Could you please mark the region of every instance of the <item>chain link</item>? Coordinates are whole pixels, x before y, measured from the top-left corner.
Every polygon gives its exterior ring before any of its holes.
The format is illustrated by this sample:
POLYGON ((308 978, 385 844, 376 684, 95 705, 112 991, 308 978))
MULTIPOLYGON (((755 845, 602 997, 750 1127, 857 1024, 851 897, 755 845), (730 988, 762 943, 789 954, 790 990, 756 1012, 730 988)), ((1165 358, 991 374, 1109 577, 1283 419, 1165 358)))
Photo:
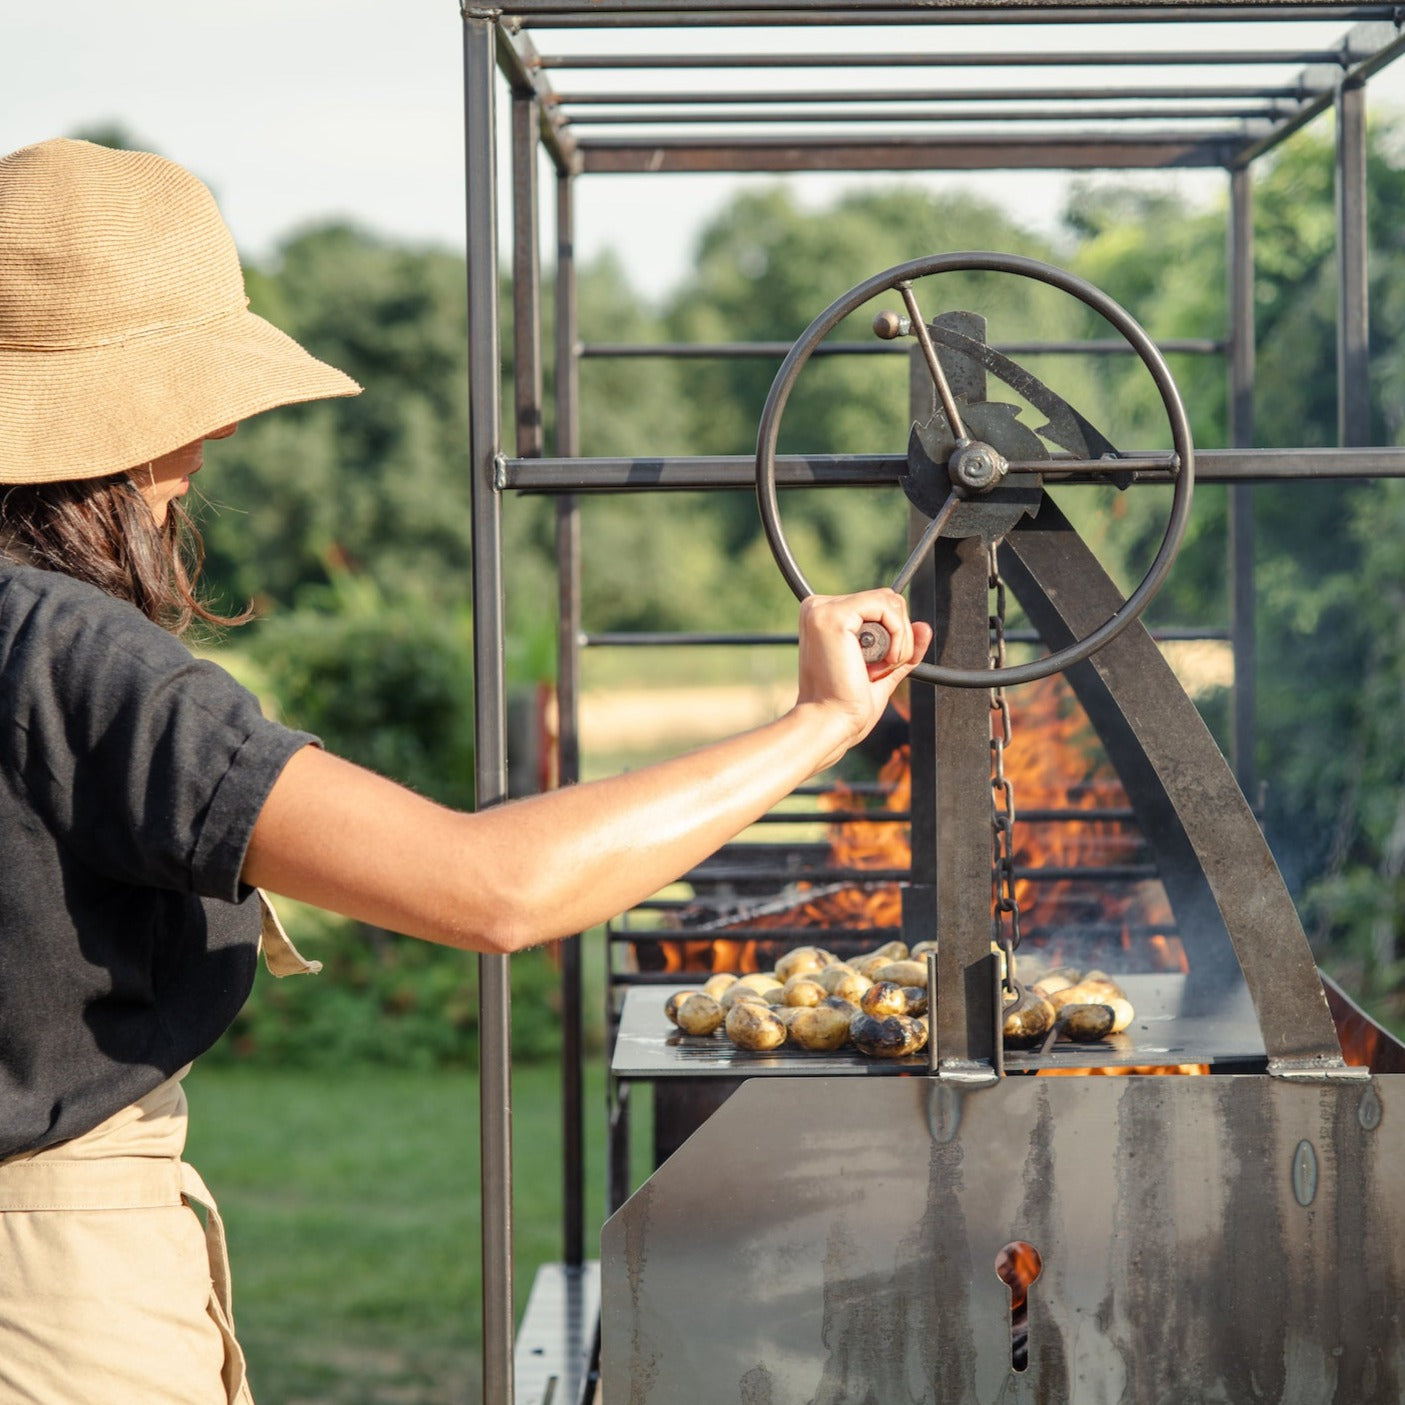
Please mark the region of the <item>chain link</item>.
MULTIPOLYGON (((1015 890, 1013 828, 1016 818, 1014 788, 1004 769, 1005 750, 1011 740, 1011 717, 1004 686, 990 688, 990 717, 993 861, 993 939, 1005 952, 1003 983, 1007 993, 1014 994, 1015 951, 1021 943, 1020 916, 1015 890)), ((988 618, 990 636, 989 659, 992 669, 1004 667, 1006 656, 1005 629, 1006 589, 998 567, 998 543, 991 542, 987 549, 988 588, 994 597, 994 607, 988 618)))

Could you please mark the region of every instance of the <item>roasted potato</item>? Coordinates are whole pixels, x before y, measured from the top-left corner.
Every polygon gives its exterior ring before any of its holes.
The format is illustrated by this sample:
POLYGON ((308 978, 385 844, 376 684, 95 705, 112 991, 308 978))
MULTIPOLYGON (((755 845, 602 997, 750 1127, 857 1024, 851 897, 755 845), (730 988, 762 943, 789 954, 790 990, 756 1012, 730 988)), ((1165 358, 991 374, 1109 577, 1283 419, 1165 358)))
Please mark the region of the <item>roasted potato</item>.
POLYGON ((703 1036, 712 1034, 724 1021, 725 1013, 717 1000, 702 991, 690 995, 678 1007, 676 1023, 686 1034, 703 1036))
POLYGON ((724 1010, 728 1011, 738 1003, 755 1003, 763 1005, 768 1003, 765 995, 753 987, 738 981, 723 992, 719 1002, 724 1010))
POLYGON ((844 1012, 825 1005, 814 1007, 803 1007, 796 1009, 788 1025, 789 1040, 807 1050, 826 1052, 840 1048, 848 1042, 850 1033, 850 1016, 844 1012))
POLYGON ((908 1056, 921 1050, 927 1042, 927 1021, 900 1015, 890 1015, 878 1019, 861 1012, 850 1021, 850 1039, 860 1051, 872 1057, 897 1058, 908 1056))
POLYGON ((1002 1013, 1002 1033, 1004 1041, 1016 1045, 1030 1045, 1040 1042, 1053 1026, 1056 1016, 1054 1009, 1046 999, 1031 988, 1027 988, 1013 1000, 1006 1003, 1002 1013))
POLYGON ((738 1002, 727 1013, 724 1025, 728 1038, 739 1048, 756 1051, 772 1050, 784 1043, 787 1037, 787 1025, 766 1003, 738 1002))
POLYGON ((922 961, 900 960, 881 965, 873 972, 867 973, 874 981, 887 981, 902 986, 926 986, 928 975, 926 963, 922 961))
POLYGON ((802 946, 791 950, 778 959, 775 966, 775 975, 782 984, 791 977, 818 971, 836 962, 837 958, 831 953, 820 948, 812 946, 802 946))
POLYGON ((781 999, 772 1003, 794 1006, 814 1007, 818 1005, 826 998, 827 992, 823 986, 806 975, 796 975, 788 979, 781 991, 781 999))
POLYGON ((881 981, 873 983, 862 995, 859 1002, 860 1007, 865 1014, 880 1019, 889 1015, 904 1015, 909 1013, 904 988, 890 981, 881 981))
POLYGON ((1112 1033, 1115 1018, 1113 1010, 1108 1005, 1087 1003, 1067 1004, 1058 1013, 1058 1022, 1062 1034, 1072 1041, 1081 1042, 1095 1042, 1103 1039, 1112 1033))
POLYGON ((676 1025, 678 1024, 678 1010, 682 1003, 692 995, 702 993, 695 990, 690 989, 678 991, 669 996, 665 1002, 664 1011, 667 1018, 676 1025))

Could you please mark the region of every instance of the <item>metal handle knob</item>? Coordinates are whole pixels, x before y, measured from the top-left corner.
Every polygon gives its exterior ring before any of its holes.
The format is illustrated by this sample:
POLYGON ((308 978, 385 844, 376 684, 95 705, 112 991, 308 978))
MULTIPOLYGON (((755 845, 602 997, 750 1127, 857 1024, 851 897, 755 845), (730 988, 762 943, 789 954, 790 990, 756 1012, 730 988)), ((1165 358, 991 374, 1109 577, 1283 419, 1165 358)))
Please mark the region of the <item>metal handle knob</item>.
POLYGON ((875 622, 865 622, 858 633, 858 638, 863 656, 866 662, 875 663, 882 661, 887 656, 891 643, 890 634, 882 624, 875 622))

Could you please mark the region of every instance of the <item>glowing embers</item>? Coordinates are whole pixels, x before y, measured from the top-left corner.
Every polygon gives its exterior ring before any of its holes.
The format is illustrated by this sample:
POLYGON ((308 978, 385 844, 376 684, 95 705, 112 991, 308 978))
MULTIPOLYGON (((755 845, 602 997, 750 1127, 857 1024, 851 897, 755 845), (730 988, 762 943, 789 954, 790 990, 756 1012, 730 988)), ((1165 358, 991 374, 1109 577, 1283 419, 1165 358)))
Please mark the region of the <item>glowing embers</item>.
POLYGON ((995 1272, 1010 1291, 1011 1369, 1016 1372, 1025 1372, 1029 1363, 1028 1295, 1031 1286, 1042 1273, 1043 1262, 1038 1250, 1028 1242, 1017 1240, 1009 1243, 1000 1250, 995 1259, 995 1272))

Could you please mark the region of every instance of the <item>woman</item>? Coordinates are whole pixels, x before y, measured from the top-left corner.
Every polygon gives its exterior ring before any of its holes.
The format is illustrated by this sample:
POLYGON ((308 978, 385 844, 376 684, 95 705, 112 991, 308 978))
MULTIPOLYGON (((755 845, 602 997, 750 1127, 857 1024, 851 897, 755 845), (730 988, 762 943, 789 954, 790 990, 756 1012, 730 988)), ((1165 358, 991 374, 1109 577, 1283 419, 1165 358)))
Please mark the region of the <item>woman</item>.
POLYGON ((194 620, 225 624, 199 601, 194 533, 180 505, 208 440, 232 435, 241 419, 281 404, 357 393, 357 385, 248 312, 236 250, 206 188, 181 168, 156 156, 54 140, 0 159, 0 820, 0 1403, 249 1401, 242 1360, 230 1330, 227 1275, 217 1217, 197 1175, 182 1163, 185 1068, 223 1033, 248 994, 260 941, 275 973, 308 969, 275 924, 262 888, 417 937, 476 951, 506 953, 590 927, 646 897, 711 852, 866 734, 929 640, 891 591, 805 602, 801 609, 798 702, 776 722, 649 769, 472 814, 450 811, 325 752, 311 737, 263 719, 253 698, 214 665, 194 660, 177 637, 194 620), (855 634, 865 619, 882 620, 894 642, 883 665, 864 665, 855 634), (208 1207, 209 1250, 190 1202, 208 1207))

